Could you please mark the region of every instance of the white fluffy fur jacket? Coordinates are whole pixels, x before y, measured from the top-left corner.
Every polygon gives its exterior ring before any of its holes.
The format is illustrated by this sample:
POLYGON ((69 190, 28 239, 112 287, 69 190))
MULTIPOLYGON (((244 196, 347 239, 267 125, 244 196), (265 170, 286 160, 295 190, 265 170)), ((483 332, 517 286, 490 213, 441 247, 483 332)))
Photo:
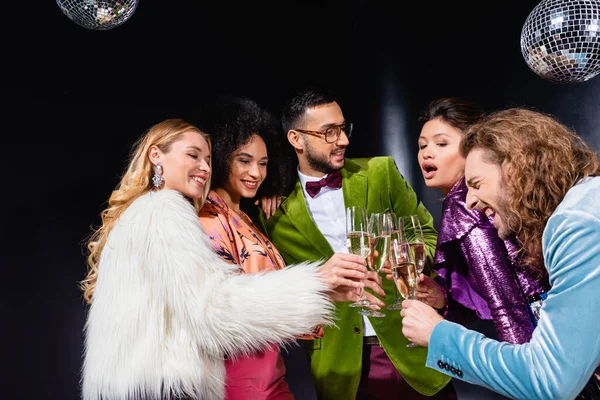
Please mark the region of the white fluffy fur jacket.
POLYGON ((320 324, 332 324, 334 309, 326 294, 327 288, 317 277, 318 263, 298 264, 279 271, 251 275, 238 273, 237 268, 221 260, 212 249, 193 207, 178 191, 162 190, 142 195, 125 211, 115 225, 101 254, 97 282, 85 329, 85 348, 82 382, 83 400, 161 399, 178 396, 210 400, 224 398, 224 355, 232 357, 260 350, 270 343, 283 345, 296 335, 310 333, 311 327, 320 324))

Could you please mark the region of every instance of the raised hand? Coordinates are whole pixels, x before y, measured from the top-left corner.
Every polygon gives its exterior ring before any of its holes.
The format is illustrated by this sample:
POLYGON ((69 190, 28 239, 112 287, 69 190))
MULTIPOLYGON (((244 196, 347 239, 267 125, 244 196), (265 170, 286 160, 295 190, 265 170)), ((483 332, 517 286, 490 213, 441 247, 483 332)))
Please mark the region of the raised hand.
POLYGON ((343 253, 335 253, 320 269, 321 276, 330 289, 334 290, 340 287, 345 286, 353 289, 365 287, 362 280, 368 279, 367 272, 366 263, 364 258, 358 255, 343 253))
POLYGON ((389 259, 389 257, 385 262, 383 266, 380 270, 379 272, 385 275, 385 278, 388 280, 393 280, 393 277, 391 269, 391 263, 389 259))
POLYGON ((428 346, 431 334, 435 326, 443 319, 434 309, 422 302, 417 300, 404 300, 402 303, 402 307, 401 316, 403 317, 402 326, 402 332, 406 338, 417 345, 428 346))
MULTIPOLYGON (((364 287, 371 289, 375 293, 382 297, 386 297, 385 291, 383 289, 381 285, 382 281, 380 275, 375 271, 368 271, 367 274, 367 280, 364 281, 364 287)), ((365 295, 368 301, 373 304, 370 308, 374 310, 377 310, 385 306, 384 302, 373 294, 372 294, 365 290, 365 295)))
POLYGON ((432 279, 424 274, 420 274, 417 286, 417 294, 416 299, 421 301, 430 306, 439 309, 446 307, 446 290, 440 285, 432 279))
POLYGON ((261 207, 265 215, 265 218, 268 219, 273 215, 281 203, 281 196, 274 195, 270 197, 261 197, 260 199, 256 200, 254 204, 261 207))

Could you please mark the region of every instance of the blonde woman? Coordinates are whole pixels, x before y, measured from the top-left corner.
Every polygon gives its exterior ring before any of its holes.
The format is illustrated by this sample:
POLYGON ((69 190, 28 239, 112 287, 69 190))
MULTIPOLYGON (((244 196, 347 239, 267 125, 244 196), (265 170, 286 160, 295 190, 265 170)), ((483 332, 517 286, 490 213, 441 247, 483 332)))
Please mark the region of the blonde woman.
POLYGON ((85 300, 90 304, 85 331, 85 349, 82 379, 82 395, 85 400, 106 399, 220 399, 224 397, 225 359, 251 354, 273 344, 283 345, 297 335, 308 334, 315 325, 332 323, 333 307, 326 292, 330 290, 318 272, 319 263, 304 263, 267 274, 239 274, 237 266, 226 263, 213 251, 196 215, 209 191, 211 172, 211 151, 209 137, 193 125, 177 118, 157 123, 135 145, 130 163, 120 183, 109 198, 108 207, 102 212, 102 225, 89 239, 89 271, 82 285, 85 300))

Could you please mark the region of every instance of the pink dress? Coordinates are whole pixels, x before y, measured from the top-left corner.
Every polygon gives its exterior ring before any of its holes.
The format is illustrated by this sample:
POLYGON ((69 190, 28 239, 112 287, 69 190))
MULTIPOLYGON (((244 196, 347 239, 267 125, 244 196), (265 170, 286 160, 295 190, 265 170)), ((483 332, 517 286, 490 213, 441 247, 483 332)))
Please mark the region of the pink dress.
MULTIPOLYGON (((200 220, 210 240, 215 251, 225 260, 231 263, 239 264, 245 273, 256 273, 260 271, 281 269, 285 267, 284 259, 272 244, 255 226, 249 217, 243 212, 237 213, 230 209, 221 197, 216 192, 211 191, 200 213, 200 220)), ((278 348, 274 345, 264 351, 251 356, 238 358, 235 362, 229 360, 225 360, 226 372, 226 400, 293 400, 294 398, 285 381, 285 367, 278 348)), ((317 327, 314 332, 318 338, 322 334, 322 327, 317 327)))

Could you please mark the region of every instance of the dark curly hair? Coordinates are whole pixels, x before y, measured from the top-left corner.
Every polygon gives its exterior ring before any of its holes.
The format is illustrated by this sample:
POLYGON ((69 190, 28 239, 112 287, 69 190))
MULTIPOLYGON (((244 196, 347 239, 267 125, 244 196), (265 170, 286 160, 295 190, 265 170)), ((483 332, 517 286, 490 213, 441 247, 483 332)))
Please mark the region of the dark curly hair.
POLYGON ((572 130, 558 121, 554 116, 523 108, 513 108, 492 113, 475 124, 469 127, 461 142, 460 149, 461 154, 464 158, 475 148, 482 148, 486 159, 502 168, 502 179, 506 192, 508 212, 503 218, 510 229, 515 232, 518 240, 525 253, 524 262, 541 275, 545 272, 543 265, 542 244, 542 234, 548 220, 567 193, 579 180, 600 174, 600 165, 596 153, 572 130))
POLYGON ((290 186, 291 181, 289 160, 283 156, 279 122, 275 116, 265 109, 261 108, 255 101, 240 96, 226 95, 217 100, 205 126, 212 139, 212 178, 211 189, 223 187, 228 180, 231 170, 231 157, 236 150, 247 144, 253 135, 257 135, 262 138, 265 143, 269 159, 267 166, 267 176, 257 192, 257 197, 288 194, 284 191, 290 186))

